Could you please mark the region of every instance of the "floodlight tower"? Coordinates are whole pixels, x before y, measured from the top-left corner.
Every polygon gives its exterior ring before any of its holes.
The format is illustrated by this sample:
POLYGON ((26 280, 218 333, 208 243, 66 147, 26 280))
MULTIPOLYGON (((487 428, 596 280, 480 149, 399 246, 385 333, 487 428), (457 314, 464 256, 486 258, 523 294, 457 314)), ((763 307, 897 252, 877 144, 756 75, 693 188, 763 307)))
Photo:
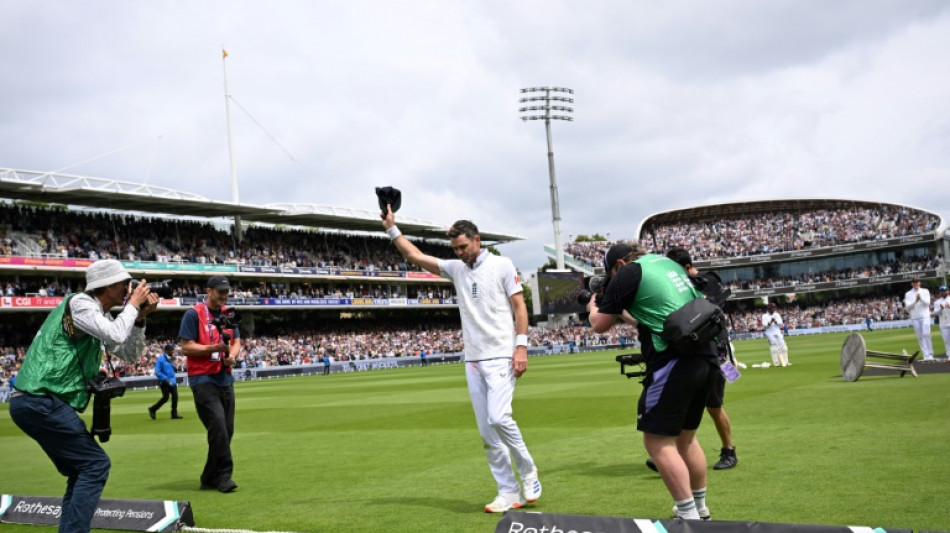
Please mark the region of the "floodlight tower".
POLYGON ((565 113, 573 113, 573 108, 558 104, 558 102, 573 104, 573 97, 559 95, 558 93, 573 95, 574 91, 568 88, 560 87, 531 87, 519 90, 525 96, 520 99, 520 103, 525 105, 519 109, 519 113, 528 113, 521 116, 522 120, 526 122, 530 120, 544 120, 547 140, 552 216, 552 222, 555 238, 556 265, 558 270, 564 270, 564 255, 560 224, 559 199, 555 173, 553 146, 551 130, 551 120, 573 121, 573 117, 565 113), (542 111, 544 114, 534 114, 542 111))

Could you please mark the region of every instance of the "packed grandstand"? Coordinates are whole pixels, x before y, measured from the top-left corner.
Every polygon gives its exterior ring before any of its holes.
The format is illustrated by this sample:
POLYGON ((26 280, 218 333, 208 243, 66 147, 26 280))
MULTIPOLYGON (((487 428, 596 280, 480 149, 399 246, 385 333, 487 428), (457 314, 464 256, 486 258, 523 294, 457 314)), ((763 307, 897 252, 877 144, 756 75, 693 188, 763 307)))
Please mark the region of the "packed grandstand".
MULTIPOLYGON (((243 365, 252 368, 322 364, 323 360, 355 361, 453 354, 463 350, 453 285, 407 264, 382 235, 336 229, 252 224, 238 241, 227 220, 151 213, 97 210, 0 200, 0 354, 3 382, 15 371, 34 332, 48 310, 69 293, 83 290, 83 268, 99 257, 123 260, 131 272, 171 280, 174 295, 161 303, 166 312, 149 321, 149 343, 138 363, 120 366, 122 376, 147 375, 165 343, 175 341, 180 311, 199 301, 204 291, 202 280, 213 272, 233 276, 232 303, 245 313, 243 365)), ((779 200, 687 208, 648 216, 628 241, 659 254, 677 245, 689 250, 700 269, 715 269, 736 295, 727 305, 734 335, 757 335, 764 296, 777 303, 792 333, 836 326, 899 323, 905 316, 899 299, 912 275, 934 286, 945 273, 945 224, 939 215, 906 206, 842 200, 779 200)), ((569 351, 591 347, 636 344, 636 328, 625 326, 600 335, 578 322, 545 322, 530 329, 529 342, 536 353, 569 351)), ((575 270, 590 273, 615 241, 566 243, 564 250, 575 270)), ((428 253, 446 258, 453 255, 445 240, 420 238, 416 242, 428 253)))

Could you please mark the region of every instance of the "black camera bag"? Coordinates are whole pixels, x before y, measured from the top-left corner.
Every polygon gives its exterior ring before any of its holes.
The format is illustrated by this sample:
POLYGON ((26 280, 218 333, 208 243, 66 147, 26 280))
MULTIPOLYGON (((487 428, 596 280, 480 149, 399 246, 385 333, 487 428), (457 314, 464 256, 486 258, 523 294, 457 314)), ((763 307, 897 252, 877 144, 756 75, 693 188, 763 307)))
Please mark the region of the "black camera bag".
POLYGON ((726 317, 722 310, 706 298, 700 297, 689 302, 668 316, 664 323, 663 331, 661 337, 672 345, 684 351, 692 351, 704 346, 721 334, 726 328, 726 317))

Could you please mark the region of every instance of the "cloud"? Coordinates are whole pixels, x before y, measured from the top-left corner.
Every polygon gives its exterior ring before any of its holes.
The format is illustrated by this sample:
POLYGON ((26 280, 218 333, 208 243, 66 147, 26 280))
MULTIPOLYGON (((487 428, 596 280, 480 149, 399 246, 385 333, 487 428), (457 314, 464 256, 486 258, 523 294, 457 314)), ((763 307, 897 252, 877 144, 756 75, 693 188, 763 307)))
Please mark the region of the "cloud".
POLYGON ((529 241, 503 247, 521 269, 532 270, 545 262, 541 245, 553 242, 545 133, 541 122, 522 123, 518 111, 519 88, 544 84, 575 89, 574 121, 552 124, 563 234, 598 233, 632 237, 639 221, 655 212, 706 203, 753 199, 827 196, 903 202, 936 210, 950 201, 940 184, 950 170, 950 70, 943 50, 950 49, 950 4, 940 1, 753 2, 749 0, 598 3, 470 1, 380 3, 365 0, 342 3, 179 2, 133 3, 96 0, 79 4, 63 1, 10 4, 0 25, 0 74, 0 166, 73 173, 166 186, 226 201, 231 195, 221 47, 226 47, 234 159, 242 201, 259 204, 296 202, 374 208, 373 186, 393 185, 404 189, 404 215, 449 224, 460 217, 472 219, 484 229, 524 235, 529 241))

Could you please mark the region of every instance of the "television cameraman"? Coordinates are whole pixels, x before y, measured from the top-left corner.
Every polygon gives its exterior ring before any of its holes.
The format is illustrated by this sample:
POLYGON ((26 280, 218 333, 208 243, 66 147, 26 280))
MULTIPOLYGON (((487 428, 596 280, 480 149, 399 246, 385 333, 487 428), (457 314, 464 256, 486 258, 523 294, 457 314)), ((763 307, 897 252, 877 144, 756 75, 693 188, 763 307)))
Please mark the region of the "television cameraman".
POLYGON ((234 429, 235 399, 234 395, 232 369, 241 350, 240 332, 232 313, 226 305, 230 292, 230 286, 226 276, 216 275, 209 278, 206 287, 207 300, 196 304, 183 315, 179 331, 182 353, 186 356, 188 381, 192 390, 197 413, 207 431, 208 451, 205 465, 200 478, 200 488, 204 490, 215 489, 223 493, 230 493, 238 487, 232 479, 233 463, 230 444, 234 429))
POLYGON ((11 396, 10 417, 25 433, 38 442, 61 474, 67 477, 67 487, 62 501, 59 529, 63 533, 88 532, 100 497, 108 477, 112 462, 76 413, 84 411, 91 399, 87 384, 99 374, 104 351, 130 362, 136 361, 143 352, 145 317, 156 309, 159 299, 143 281, 129 294, 131 277, 119 261, 108 259, 96 261, 87 268, 85 292, 69 295, 50 313, 30 345, 11 396), (122 310, 114 319, 109 309, 125 304, 122 310))
POLYGON ((709 519, 709 511, 705 503, 706 489, 706 458, 695 434, 701 422, 706 400, 718 372, 717 353, 714 342, 689 354, 667 343, 657 332, 663 331, 665 321, 672 313, 691 301, 704 296, 692 285, 682 266, 664 256, 640 253, 636 247, 621 243, 611 247, 606 254, 605 265, 609 279, 603 293, 588 302, 590 324, 596 332, 605 332, 615 324, 625 310, 637 320, 642 353, 646 358, 646 375, 638 405, 637 429, 642 431, 645 449, 658 467, 661 476, 676 504, 676 515, 685 519, 709 519))

